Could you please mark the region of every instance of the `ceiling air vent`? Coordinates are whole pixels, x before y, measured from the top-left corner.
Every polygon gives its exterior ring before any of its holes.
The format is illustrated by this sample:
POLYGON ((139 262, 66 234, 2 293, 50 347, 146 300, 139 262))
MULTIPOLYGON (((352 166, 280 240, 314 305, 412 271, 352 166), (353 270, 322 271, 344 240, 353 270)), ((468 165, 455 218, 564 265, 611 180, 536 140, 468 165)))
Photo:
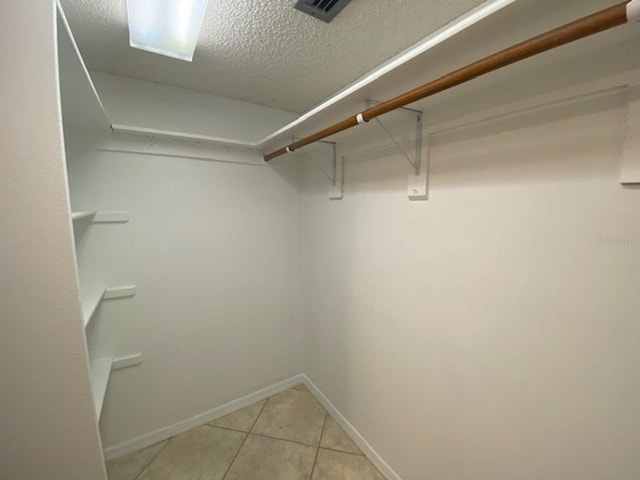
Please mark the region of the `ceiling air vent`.
POLYGON ((294 8, 326 22, 328 23, 332 21, 351 0, 297 0, 294 8))

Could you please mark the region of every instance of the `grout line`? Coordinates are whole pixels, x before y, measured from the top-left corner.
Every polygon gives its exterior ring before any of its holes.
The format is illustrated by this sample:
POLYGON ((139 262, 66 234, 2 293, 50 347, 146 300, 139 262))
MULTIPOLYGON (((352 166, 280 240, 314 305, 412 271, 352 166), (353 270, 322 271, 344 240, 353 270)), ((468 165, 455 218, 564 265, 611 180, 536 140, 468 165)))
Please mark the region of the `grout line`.
POLYGON ((203 425, 211 428, 215 428, 222 429, 234 432, 247 434, 251 432, 249 432, 244 430, 235 429, 233 428, 220 426, 216 425, 212 425, 208 423, 203 425))
POLYGON ((327 420, 329 416, 329 414, 325 409, 325 414, 321 431, 320 440, 319 438, 318 448, 320 448, 320 447, 326 426, 327 420))
POLYGON ((249 429, 249 433, 248 431, 249 434, 253 428, 254 428, 263 412, 265 409, 271 397, 268 397, 260 411, 256 418, 249 429))
POLYGON ((339 450, 331 448, 323 447, 319 447, 320 449, 329 451, 337 453, 341 453, 349 455, 364 457, 366 458, 366 456, 362 453, 356 453, 339 450))
POLYGON ((250 432, 251 435, 253 435, 271 439, 283 441, 300 445, 308 447, 317 448, 318 448, 318 445, 314 445, 305 443, 299 441, 282 438, 272 436, 254 432, 250 432))
MULTIPOLYGON (((366 457, 366 456, 355 443, 351 437, 346 433, 342 427, 338 424, 339 428, 343 431, 346 436, 356 447, 360 453, 349 452, 328 447, 322 447, 321 444, 322 438, 321 436, 320 446, 319 448, 330 451, 334 452, 366 457)), ((330 418, 336 423, 338 422, 327 412, 328 417, 326 418, 330 418)), ((325 427, 323 424, 323 433, 325 427)))
MULTIPOLYGON (((314 448, 318 448, 329 451, 338 453, 342 453, 355 456, 360 456, 367 457, 362 453, 358 453, 335 449, 335 448, 324 447, 317 445, 310 444, 294 440, 284 438, 276 437, 269 435, 253 432, 249 432, 242 430, 235 429, 227 427, 217 426, 206 424, 204 425, 211 428, 215 428, 240 433, 248 434, 265 438, 283 441, 300 445, 314 448)), ((321 439, 324 431, 324 423, 323 425, 323 429, 321 435, 321 439)))
MULTIPOLYGON (((249 432, 226 427, 210 425, 209 423, 204 425, 212 428, 216 428, 239 433, 243 433, 270 439, 283 441, 300 445, 314 448, 318 448, 318 445, 315 445, 289 439, 277 437, 260 433, 254 432, 249 432)), ((343 453, 348 453, 347 451, 343 453)))
POLYGON ((233 458, 223 476, 222 479, 223 480, 225 479, 232 466, 239 454, 242 448, 245 444, 249 434, 247 433, 244 438, 241 444, 233 458))
POLYGON ((141 470, 136 476, 133 480, 137 480, 152 463, 167 446, 172 439, 174 437, 170 437, 161 448, 153 457, 141 470))
MULTIPOLYGON (((239 454, 246 442, 249 436, 249 432, 246 432, 245 438, 243 439, 242 443, 239 448, 221 479, 224 480, 231 469, 232 466, 237 458, 239 454)), ((260 411, 249 430, 250 431, 254 427, 264 410, 270 398, 269 396, 265 402, 260 411)), ((215 428, 220 428, 218 427, 214 427, 210 425, 210 427, 215 428)))
POLYGON ((312 468, 309 479, 310 480, 312 479, 316 464, 320 448, 320 444, 322 443, 322 439, 324 432, 327 420, 328 414, 325 409, 325 414, 321 431, 318 447, 317 447, 312 468))

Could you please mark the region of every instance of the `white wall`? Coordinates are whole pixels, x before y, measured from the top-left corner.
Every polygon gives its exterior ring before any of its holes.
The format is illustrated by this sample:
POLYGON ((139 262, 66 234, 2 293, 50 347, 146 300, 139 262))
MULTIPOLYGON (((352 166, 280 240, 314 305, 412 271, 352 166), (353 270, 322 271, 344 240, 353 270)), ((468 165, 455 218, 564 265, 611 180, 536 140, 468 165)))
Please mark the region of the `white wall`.
POLYGON ((199 154, 206 158, 257 163, 247 165, 184 157, 176 142, 159 149, 174 156, 136 153, 149 151, 147 138, 120 136, 99 144, 100 151, 93 150, 94 143, 77 141, 81 135, 70 135, 77 140, 69 143, 71 197, 74 208, 130 212, 129 224, 89 226, 82 239, 80 265, 109 286, 136 284, 139 292, 133 299, 105 301, 93 324, 100 337, 96 351, 107 350, 118 356, 142 351, 143 363, 139 366, 113 372, 100 425, 106 448, 186 419, 300 372, 299 265, 298 210, 299 199, 294 172, 279 172, 263 165, 257 154, 214 147, 199 154))
POLYGON ((151 82, 92 71, 91 75, 112 123, 147 128, 223 138, 252 143, 257 142, 274 131, 296 119, 299 115, 291 112, 232 99, 151 82))
POLYGON ((0 460, 0 477, 9 480, 69 480, 106 479, 90 388, 87 358, 77 288, 61 132, 57 82, 54 19, 54 1, 12 2, 0 14, 0 35, 2 72, 0 76, 1 108, 4 120, 0 129, 0 252, 0 460))
POLYGON ((393 149, 362 155, 346 153, 345 198, 341 201, 327 201, 327 181, 315 170, 306 170, 302 204, 301 251, 306 325, 305 372, 404 480, 490 480, 503 479, 594 480, 639 477, 640 433, 640 332, 637 272, 640 268, 640 191, 618 185, 619 159, 625 132, 624 95, 614 95, 433 139, 429 201, 409 203, 406 196, 408 165, 393 149), (613 236, 627 245, 608 244, 601 237, 613 236))

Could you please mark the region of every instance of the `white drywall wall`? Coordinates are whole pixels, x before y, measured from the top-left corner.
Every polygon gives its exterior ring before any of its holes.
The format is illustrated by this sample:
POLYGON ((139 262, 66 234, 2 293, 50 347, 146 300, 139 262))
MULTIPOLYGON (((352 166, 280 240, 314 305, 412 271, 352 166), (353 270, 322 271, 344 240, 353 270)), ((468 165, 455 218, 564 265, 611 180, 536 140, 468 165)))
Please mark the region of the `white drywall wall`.
POLYGON ((114 75, 95 72, 90 73, 112 123, 131 126, 223 138, 252 143, 258 141, 297 118, 299 114, 264 106, 190 90, 114 75))
POLYGON ((69 480, 106 479, 89 382, 88 364, 77 287, 61 131, 57 81, 54 2, 39 0, 27 2, 14 2, 0 14, 0 35, 2 70, 0 77, 0 106, 4 119, 0 133, 0 252, 0 465, 0 476, 4 479, 34 480, 38 479, 69 480))
POLYGON ((404 480, 496 480, 594 480, 639 477, 640 433, 640 323, 637 273, 640 269, 640 190, 619 186, 620 155, 626 129, 623 93, 435 138, 431 161, 429 201, 410 203, 406 196, 408 165, 392 146, 366 155, 346 155, 345 194, 343 201, 327 200, 327 180, 313 168, 305 171, 301 213, 301 249, 306 327, 304 371, 404 480))
MULTIPOLYGON (((294 181, 296 164, 291 164, 292 172, 278 172, 264 165, 256 154, 220 148, 207 151, 210 158, 257 162, 254 166, 181 157, 173 148, 171 156, 92 150, 92 142, 86 135, 69 133, 68 151, 71 197, 74 208, 130 212, 130 221, 125 224, 93 224, 83 233, 80 275, 87 269, 107 286, 137 285, 137 295, 130 299, 105 301, 93 322, 97 356, 104 349, 117 356, 141 351, 143 364, 112 373, 101 422, 104 445, 109 447, 194 416, 299 372, 301 339, 298 305, 299 287, 298 189, 294 181)), ((147 140, 139 137, 117 136, 99 148, 146 151, 147 140)))

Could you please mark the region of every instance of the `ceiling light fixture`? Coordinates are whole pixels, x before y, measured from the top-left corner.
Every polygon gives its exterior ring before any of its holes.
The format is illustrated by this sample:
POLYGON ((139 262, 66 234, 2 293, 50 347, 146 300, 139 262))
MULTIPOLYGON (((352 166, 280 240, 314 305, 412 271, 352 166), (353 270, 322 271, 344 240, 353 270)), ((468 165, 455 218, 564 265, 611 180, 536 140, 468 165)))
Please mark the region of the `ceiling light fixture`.
POLYGON ((186 61, 192 61, 207 6, 209 0, 127 0, 127 8, 130 46, 136 48, 186 61))

